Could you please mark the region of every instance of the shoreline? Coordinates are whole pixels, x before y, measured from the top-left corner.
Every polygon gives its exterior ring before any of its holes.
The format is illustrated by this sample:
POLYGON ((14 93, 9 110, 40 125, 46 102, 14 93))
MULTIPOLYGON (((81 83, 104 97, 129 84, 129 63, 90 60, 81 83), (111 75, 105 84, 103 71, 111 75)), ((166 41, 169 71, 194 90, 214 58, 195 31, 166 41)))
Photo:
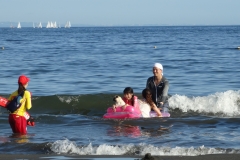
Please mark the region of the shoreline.
POLYGON ((105 159, 110 160, 115 160, 113 159, 122 160, 211 160, 215 159, 220 160, 236 160, 240 159, 240 154, 212 154, 208 155, 190 156, 154 156, 154 155, 149 158, 145 159, 144 156, 138 156, 118 155, 73 155, 55 154, 0 154, 0 159, 3 160, 14 160, 18 159, 25 160, 39 160, 37 159, 46 160, 68 160, 76 159, 103 160, 105 159))

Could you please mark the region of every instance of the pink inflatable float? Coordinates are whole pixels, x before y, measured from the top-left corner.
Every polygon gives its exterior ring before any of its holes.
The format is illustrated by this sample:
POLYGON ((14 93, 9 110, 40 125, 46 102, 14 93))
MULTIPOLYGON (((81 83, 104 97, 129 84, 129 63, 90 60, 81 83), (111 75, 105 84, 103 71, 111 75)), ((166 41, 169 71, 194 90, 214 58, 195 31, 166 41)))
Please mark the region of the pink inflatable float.
MULTIPOLYGON (((116 108, 116 112, 114 112, 112 107, 110 107, 107 109, 107 113, 103 115, 103 118, 108 119, 128 119, 141 118, 142 116, 141 111, 139 109, 132 106, 127 106, 124 111, 121 106, 116 108)), ((149 113, 149 117, 157 117, 157 114, 153 111, 152 111, 149 113)), ((167 112, 163 112, 162 115, 164 117, 170 117, 170 114, 167 112)))

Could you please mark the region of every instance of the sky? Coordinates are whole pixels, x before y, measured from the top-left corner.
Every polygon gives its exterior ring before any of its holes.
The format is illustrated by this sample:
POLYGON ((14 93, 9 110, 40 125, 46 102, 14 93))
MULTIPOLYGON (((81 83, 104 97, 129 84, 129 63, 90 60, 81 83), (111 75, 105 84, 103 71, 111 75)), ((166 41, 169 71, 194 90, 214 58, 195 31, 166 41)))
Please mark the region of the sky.
POLYGON ((46 23, 49 21, 55 21, 60 24, 65 25, 66 21, 71 21, 72 26, 77 25, 109 26, 123 26, 146 25, 240 25, 240 0, 0 0, 0 23, 5 22, 11 22, 15 23, 20 22, 32 22, 40 23, 38 22, 46 23))

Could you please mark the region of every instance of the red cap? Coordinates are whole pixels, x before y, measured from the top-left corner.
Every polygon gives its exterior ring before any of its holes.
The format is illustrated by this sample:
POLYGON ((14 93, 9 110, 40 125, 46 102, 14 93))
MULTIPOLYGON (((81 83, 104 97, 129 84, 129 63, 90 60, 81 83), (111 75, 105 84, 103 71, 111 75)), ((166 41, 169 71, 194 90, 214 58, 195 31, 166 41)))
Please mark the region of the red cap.
POLYGON ((18 83, 21 83, 23 85, 27 84, 30 80, 29 78, 24 75, 20 75, 22 76, 19 76, 18 83))

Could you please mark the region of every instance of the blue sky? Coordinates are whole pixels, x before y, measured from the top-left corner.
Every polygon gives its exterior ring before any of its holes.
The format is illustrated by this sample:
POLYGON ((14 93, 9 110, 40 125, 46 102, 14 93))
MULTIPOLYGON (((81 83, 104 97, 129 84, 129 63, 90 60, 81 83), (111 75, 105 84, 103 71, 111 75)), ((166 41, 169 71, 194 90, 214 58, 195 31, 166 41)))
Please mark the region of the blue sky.
POLYGON ((240 25, 240 0, 0 0, 0 22, 37 22, 47 23, 47 21, 56 21, 57 23, 64 24, 70 20, 73 26, 77 24, 84 25, 95 25, 100 26, 105 25, 109 26, 124 25, 199 25, 240 25))

